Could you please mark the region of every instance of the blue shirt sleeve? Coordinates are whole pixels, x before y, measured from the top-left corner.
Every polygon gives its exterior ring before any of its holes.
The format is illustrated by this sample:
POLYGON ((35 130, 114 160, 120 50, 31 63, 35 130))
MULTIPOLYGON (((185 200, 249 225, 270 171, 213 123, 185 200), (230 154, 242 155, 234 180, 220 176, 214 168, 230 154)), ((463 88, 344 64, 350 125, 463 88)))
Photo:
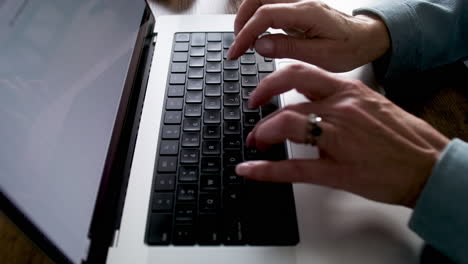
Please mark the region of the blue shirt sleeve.
POLYGON ((391 41, 391 50, 382 58, 375 62, 376 72, 380 77, 389 78, 397 77, 409 72, 417 72, 454 62, 468 56, 468 0, 402 0, 398 1, 392 0, 383 0, 364 8, 360 8, 353 11, 353 15, 370 13, 379 16, 384 22, 389 30, 391 41))
POLYGON ((417 202, 409 224, 410 228, 423 238, 425 241, 450 257, 458 263, 468 263, 468 151, 468 144, 458 139, 455 139, 450 142, 441 155, 434 168, 417 202))

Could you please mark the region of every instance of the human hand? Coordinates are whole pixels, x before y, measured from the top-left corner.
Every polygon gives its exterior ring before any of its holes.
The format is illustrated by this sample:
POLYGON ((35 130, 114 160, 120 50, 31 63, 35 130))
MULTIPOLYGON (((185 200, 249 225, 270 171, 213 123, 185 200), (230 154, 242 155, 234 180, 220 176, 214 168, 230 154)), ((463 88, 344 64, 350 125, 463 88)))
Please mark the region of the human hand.
POLYGON ((229 51, 228 58, 235 59, 244 53, 250 46, 254 46, 258 53, 266 57, 281 58, 293 58, 314 64, 330 71, 339 72, 350 70, 379 58, 389 49, 390 41, 386 26, 381 20, 375 17, 360 15, 354 17, 338 11, 319 1, 277 0, 245 0, 241 5, 235 20, 235 28, 236 38, 229 51), (270 27, 282 29, 289 34, 270 34, 257 39, 262 34, 270 27))
POLYGON ((304 64, 297 64, 282 69, 267 76, 258 86, 250 96, 249 106, 254 107, 266 103, 274 96, 295 88, 301 93, 313 101, 305 103, 287 106, 260 121, 246 139, 247 146, 255 146, 261 150, 265 150, 271 145, 289 140, 303 144, 307 135, 308 115, 313 112, 324 119, 319 123, 323 133, 318 137, 317 146, 320 151, 320 158, 316 160, 308 159, 297 159, 281 161, 252 161, 239 164, 236 168, 237 175, 261 181, 288 182, 303 182, 323 185, 348 191, 376 201, 413 207, 437 159, 449 141, 448 139, 422 120, 406 112, 381 95, 370 89, 359 81, 342 79, 321 69, 304 64))

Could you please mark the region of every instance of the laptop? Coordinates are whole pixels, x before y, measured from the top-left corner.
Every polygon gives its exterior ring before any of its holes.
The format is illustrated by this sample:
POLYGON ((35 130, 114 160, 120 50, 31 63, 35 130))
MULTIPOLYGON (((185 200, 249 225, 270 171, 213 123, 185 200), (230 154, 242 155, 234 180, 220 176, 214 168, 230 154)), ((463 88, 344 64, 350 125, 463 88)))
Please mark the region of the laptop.
MULTIPOLYGON (((313 185, 260 183, 242 179, 233 172, 234 165, 243 160, 258 159, 318 158, 317 150, 311 147, 285 142, 264 153, 244 147, 245 134, 262 118, 284 105, 305 101, 302 96, 292 91, 274 99, 267 105, 257 109, 243 107, 249 94, 266 75, 294 61, 264 58, 251 49, 236 61, 226 61, 225 53, 233 39, 233 15, 188 16, 160 16, 155 20, 145 1, 30 1, 0 0, 0 93, 1 147, 0 162, 0 208, 41 248, 57 263, 344 263, 416 263, 421 242, 406 226, 410 212, 403 208, 379 204, 339 191, 313 185)), ((344 74, 372 82, 368 67, 344 74)))

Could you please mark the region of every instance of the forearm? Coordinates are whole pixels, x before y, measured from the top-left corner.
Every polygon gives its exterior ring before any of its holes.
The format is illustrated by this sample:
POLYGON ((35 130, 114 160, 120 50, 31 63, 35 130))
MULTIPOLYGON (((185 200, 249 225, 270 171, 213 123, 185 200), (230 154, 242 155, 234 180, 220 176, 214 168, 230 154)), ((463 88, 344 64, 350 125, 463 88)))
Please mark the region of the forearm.
POLYGON ((386 24, 391 40, 391 47, 385 57, 376 61, 377 71, 384 77, 388 78, 400 76, 408 72, 421 71, 442 65, 447 64, 468 56, 468 1, 462 0, 429 0, 425 1, 419 0, 409 0, 399 1, 385 0, 364 8, 354 10, 353 14, 371 14, 380 17, 386 24))
POLYGON ((468 219, 468 207, 466 203, 468 200, 468 144, 460 140, 455 139, 446 148, 440 157, 432 172, 418 200, 409 224, 411 228, 427 242, 454 260, 458 263, 468 263, 468 231, 467 227, 468 219))

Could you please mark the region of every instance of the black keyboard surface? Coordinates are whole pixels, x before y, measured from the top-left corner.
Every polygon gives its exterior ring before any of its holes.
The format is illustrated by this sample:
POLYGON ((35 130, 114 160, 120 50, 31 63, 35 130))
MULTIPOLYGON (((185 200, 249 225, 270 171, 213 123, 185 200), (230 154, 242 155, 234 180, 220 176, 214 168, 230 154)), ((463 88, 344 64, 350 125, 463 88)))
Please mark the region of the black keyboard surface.
POLYGON ((267 152, 260 152, 253 148, 245 148, 245 138, 259 120, 278 109, 278 99, 274 99, 267 105, 254 109, 248 109, 247 104, 248 97, 261 79, 275 70, 274 60, 265 58, 250 49, 237 60, 226 61, 226 53, 234 38, 233 32, 215 32, 205 33, 175 33, 159 140, 146 233, 146 243, 152 245, 296 245, 299 240, 292 186, 288 184, 268 183, 250 181, 235 175, 235 165, 246 160, 281 160, 287 158, 284 144, 274 146, 267 152))

